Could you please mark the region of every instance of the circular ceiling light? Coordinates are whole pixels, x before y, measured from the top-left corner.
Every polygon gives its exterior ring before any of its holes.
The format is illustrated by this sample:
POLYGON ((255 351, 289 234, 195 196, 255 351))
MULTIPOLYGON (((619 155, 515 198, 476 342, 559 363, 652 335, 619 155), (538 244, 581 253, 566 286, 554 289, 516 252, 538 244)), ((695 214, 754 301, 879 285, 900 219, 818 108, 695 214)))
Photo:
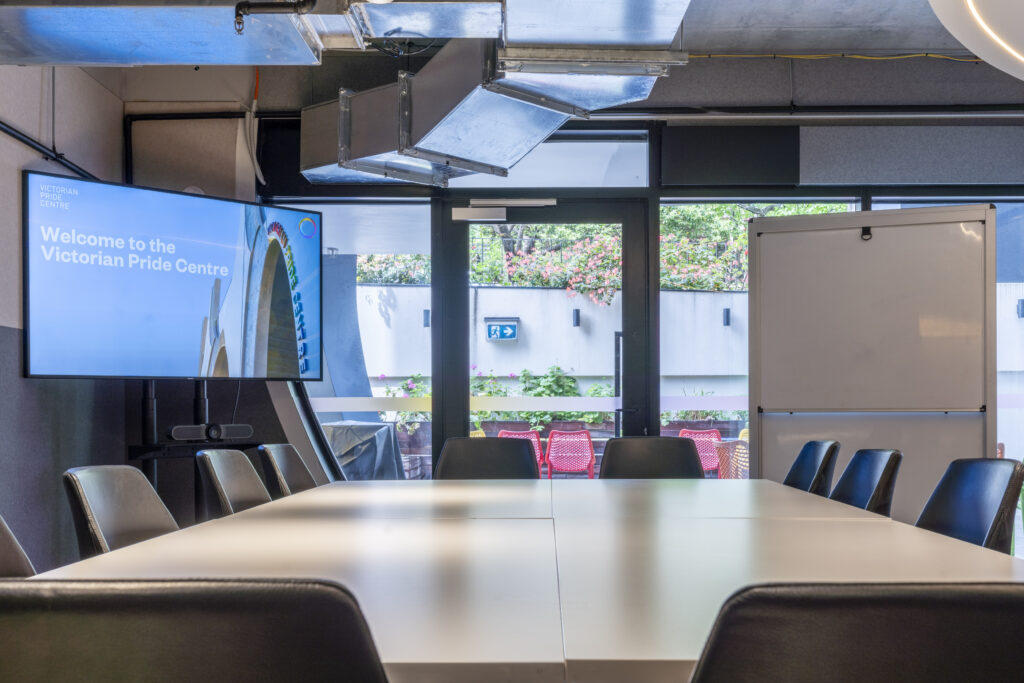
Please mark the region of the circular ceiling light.
POLYGON ((962 45, 989 64, 1024 81, 1024 4, 1019 0, 929 0, 931 7, 943 25, 962 45))

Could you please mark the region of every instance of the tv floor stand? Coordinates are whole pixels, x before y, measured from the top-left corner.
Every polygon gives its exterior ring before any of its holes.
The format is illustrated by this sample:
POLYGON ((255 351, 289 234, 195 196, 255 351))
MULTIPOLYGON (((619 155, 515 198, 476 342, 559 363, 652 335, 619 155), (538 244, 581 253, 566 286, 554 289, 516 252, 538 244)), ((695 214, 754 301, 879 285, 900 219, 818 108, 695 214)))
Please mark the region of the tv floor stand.
POLYGON ((146 378, 143 382, 142 411, 142 444, 127 446, 128 458, 141 460, 142 470, 154 487, 158 484, 158 460, 166 458, 191 458, 195 460, 194 473, 194 489, 196 522, 201 521, 205 518, 203 494, 196 453, 206 448, 225 447, 240 450, 257 447, 260 443, 252 441, 253 429, 249 424, 215 424, 209 422, 209 401, 206 380, 196 380, 194 384, 193 405, 193 424, 172 426, 165 437, 161 438, 157 418, 156 380, 146 378))

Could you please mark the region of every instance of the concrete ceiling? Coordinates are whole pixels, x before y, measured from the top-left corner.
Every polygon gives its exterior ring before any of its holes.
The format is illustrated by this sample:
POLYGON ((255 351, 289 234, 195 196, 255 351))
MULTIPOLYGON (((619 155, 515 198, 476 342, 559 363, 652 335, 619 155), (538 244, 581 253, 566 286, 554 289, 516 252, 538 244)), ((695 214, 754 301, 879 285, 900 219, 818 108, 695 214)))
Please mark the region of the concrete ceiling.
POLYGON ((684 18, 683 48, 694 53, 721 52, 757 53, 872 52, 923 52, 964 53, 964 48, 939 22, 926 0, 692 0, 684 18))

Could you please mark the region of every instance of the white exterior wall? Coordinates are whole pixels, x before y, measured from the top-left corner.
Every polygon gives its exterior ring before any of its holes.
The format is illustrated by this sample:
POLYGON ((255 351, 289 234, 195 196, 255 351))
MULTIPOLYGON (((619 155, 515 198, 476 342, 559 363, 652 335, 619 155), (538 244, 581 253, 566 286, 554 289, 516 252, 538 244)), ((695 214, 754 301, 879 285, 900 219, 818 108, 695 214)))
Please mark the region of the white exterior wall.
MULTIPOLYGON (((609 382, 614 372, 614 332, 621 329, 621 300, 618 295, 610 305, 599 306, 583 295, 571 297, 561 289, 542 289, 473 287, 471 291, 470 308, 473 323, 470 350, 471 363, 481 372, 503 377, 528 369, 539 373, 554 365, 579 378, 584 389, 593 381, 609 382), (515 342, 487 342, 484 318, 519 317, 519 340, 515 342), (580 308, 580 327, 572 327, 572 309, 580 308)), ((715 396, 746 395, 747 351, 747 297, 745 292, 661 292, 663 393, 676 395, 712 392, 715 396), (731 308, 731 324, 727 327, 722 324, 722 308, 731 308)), ((430 287, 361 285, 357 288, 358 316, 369 376, 405 377, 415 373, 429 375, 431 366, 430 329, 422 326, 422 310, 430 308, 430 287)))

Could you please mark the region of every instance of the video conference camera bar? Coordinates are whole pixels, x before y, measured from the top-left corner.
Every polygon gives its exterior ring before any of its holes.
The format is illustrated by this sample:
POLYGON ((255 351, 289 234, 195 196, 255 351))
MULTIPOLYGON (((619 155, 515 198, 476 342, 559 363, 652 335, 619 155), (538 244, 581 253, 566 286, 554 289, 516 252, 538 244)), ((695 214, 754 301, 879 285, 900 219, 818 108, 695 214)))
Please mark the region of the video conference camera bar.
MULTIPOLYGON (((171 426, 167 435, 172 441, 183 441, 204 442, 243 439, 251 438, 254 432, 253 427, 247 424, 222 424, 209 422, 209 406, 206 381, 199 380, 195 382, 193 413, 195 424, 171 426)), ((156 413, 155 381, 146 379, 143 383, 143 443, 148 444, 157 444, 159 440, 156 413)))

